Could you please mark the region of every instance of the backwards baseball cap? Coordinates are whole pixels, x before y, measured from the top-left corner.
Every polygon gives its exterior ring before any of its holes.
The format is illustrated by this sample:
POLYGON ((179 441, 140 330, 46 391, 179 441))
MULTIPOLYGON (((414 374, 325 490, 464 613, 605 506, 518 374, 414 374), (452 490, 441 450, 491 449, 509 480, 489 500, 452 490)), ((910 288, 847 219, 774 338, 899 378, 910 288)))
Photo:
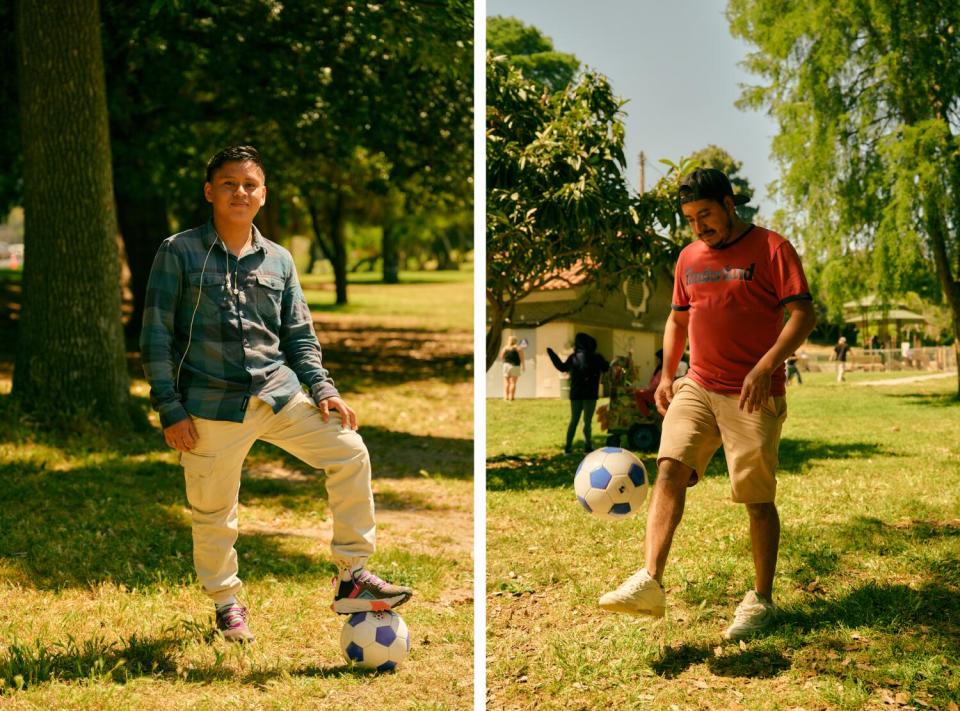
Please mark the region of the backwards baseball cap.
POLYGON ((731 196, 735 205, 742 205, 750 202, 750 197, 742 194, 734 194, 730 181, 721 170, 710 168, 697 168, 682 179, 678 190, 679 204, 683 204, 703 199, 709 199, 722 203, 725 196, 731 196))

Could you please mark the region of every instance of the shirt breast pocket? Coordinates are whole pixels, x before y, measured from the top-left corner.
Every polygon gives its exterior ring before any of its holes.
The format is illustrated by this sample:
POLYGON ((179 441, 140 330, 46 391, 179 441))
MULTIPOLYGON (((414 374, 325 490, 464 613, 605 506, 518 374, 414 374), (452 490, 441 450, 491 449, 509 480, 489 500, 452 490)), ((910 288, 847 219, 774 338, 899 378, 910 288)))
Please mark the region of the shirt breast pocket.
POLYGON ((256 296, 258 313, 265 323, 277 327, 279 326, 284 282, 283 276, 267 272, 255 274, 256 286, 256 296))
POLYGON ((188 276, 190 287, 190 300, 189 307, 192 313, 201 314, 211 317, 217 315, 223 306, 227 295, 225 287, 226 281, 226 274, 206 271, 193 273, 188 276))

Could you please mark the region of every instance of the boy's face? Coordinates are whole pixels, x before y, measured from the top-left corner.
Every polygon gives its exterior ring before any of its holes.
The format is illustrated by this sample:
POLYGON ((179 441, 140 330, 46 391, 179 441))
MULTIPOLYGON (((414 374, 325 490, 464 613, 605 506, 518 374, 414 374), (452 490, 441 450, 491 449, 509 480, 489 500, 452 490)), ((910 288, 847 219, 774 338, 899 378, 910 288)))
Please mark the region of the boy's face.
POLYGON ((689 202, 682 205, 682 212, 697 238, 702 240, 710 247, 720 246, 731 239, 734 225, 733 218, 733 200, 726 196, 722 204, 712 199, 703 199, 689 202))
POLYGON ((265 204, 267 189, 265 185, 265 177, 261 169, 252 161, 234 161, 225 163, 214 172, 211 182, 204 182, 204 193, 207 200, 212 204, 214 215, 218 221, 239 224, 251 224, 259 209, 265 204))

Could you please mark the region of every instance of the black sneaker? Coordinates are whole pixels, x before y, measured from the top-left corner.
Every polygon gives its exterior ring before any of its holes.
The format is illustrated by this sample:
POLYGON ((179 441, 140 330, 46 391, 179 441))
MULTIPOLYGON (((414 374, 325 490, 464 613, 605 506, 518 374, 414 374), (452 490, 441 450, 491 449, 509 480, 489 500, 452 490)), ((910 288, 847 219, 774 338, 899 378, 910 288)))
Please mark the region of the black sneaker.
POLYGON ((359 612, 391 610, 403 604, 412 597, 414 591, 410 588, 391 584, 365 570, 361 570, 352 574, 351 580, 342 581, 339 577, 332 579, 336 594, 331 608, 338 614, 353 614, 359 612))

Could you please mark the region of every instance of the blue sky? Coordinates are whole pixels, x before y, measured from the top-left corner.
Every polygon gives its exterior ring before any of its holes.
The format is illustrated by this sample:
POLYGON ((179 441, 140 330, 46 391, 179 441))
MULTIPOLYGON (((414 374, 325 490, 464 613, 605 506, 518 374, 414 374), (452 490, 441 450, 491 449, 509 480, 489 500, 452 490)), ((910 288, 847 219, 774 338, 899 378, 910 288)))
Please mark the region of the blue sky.
POLYGON ((625 123, 629 181, 638 186, 638 152, 646 153, 646 185, 651 186, 667 168, 657 162, 661 158, 676 159, 710 144, 717 144, 743 163, 742 171, 757 192, 755 203, 768 218, 776 206, 767 196, 766 186, 777 177, 776 164, 769 158, 771 138, 776 134, 776 124, 762 112, 743 111, 734 107, 742 84, 756 84, 760 81, 737 65, 750 52, 747 44, 731 37, 724 13, 724 0, 594 0, 487 0, 487 15, 512 16, 533 25, 552 39, 557 50, 575 54, 582 64, 607 76, 617 94, 627 101, 625 123))

